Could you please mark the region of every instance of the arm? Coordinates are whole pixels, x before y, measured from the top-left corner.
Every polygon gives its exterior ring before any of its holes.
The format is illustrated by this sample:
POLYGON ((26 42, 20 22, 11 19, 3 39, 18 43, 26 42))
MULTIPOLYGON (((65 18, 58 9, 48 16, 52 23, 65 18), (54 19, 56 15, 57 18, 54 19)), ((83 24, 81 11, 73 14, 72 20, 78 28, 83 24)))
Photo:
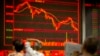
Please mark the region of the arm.
POLYGON ((25 52, 26 50, 25 56, 29 56, 35 54, 37 52, 35 50, 31 48, 30 42, 26 41, 25 44, 25 52))
POLYGON ((30 38, 28 38, 27 41, 37 41, 41 43, 43 42, 38 39, 30 38))

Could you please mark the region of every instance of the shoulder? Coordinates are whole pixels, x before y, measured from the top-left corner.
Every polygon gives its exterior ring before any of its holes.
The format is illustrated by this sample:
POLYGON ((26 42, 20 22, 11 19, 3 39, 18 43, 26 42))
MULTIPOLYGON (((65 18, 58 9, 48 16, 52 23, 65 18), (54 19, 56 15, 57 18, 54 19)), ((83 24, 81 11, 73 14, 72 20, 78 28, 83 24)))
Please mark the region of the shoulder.
POLYGON ((8 56, 14 55, 16 53, 14 52, 10 53, 9 52, 8 56))
POLYGON ((8 56, 24 56, 24 54, 22 53, 18 53, 12 52, 14 53, 9 53, 8 56))
POLYGON ((18 56, 24 56, 24 54, 20 53, 19 52, 18 56))
POLYGON ((13 52, 11 53, 9 53, 8 56, 14 56, 15 53, 13 52))
POLYGON ((40 52, 39 53, 40 56, 44 56, 44 54, 40 52))

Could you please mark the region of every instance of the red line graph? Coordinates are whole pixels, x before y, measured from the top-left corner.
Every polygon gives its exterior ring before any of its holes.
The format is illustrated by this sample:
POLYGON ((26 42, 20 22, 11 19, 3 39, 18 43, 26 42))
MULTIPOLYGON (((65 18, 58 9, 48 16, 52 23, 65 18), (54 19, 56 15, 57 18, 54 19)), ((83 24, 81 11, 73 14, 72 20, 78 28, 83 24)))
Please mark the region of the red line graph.
POLYGON ((44 13, 44 16, 46 20, 51 20, 52 24, 56 31, 57 30, 63 25, 67 25, 70 24, 73 29, 75 30, 73 31, 78 31, 79 29, 78 28, 78 24, 74 21, 72 17, 67 17, 63 20, 62 21, 58 20, 56 16, 51 13, 46 11, 46 10, 42 8, 38 8, 34 6, 32 6, 29 4, 30 3, 26 1, 18 5, 14 11, 16 13, 20 13, 24 11, 24 10, 28 8, 30 11, 32 18, 33 20, 35 15, 40 15, 38 14, 44 13), (27 7, 21 10, 20 9, 24 6, 27 5, 27 7))

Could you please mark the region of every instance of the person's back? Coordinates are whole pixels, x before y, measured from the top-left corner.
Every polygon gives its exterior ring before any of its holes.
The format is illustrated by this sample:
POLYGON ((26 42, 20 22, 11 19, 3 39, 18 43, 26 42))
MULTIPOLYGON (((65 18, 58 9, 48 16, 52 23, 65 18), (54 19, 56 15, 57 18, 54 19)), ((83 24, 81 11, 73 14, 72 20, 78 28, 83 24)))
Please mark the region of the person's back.
POLYGON ((88 37, 90 38, 86 39, 83 45, 83 49, 82 50, 83 56, 95 56, 95 54, 97 50, 98 44, 98 40, 94 37, 90 37, 92 38, 88 37))
POLYGON ((13 45, 14 51, 13 52, 8 54, 8 56, 24 56, 24 52, 23 54, 22 51, 24 47, 24 43, 19 40, 15 40, 14 42, 13 40, 13 45))

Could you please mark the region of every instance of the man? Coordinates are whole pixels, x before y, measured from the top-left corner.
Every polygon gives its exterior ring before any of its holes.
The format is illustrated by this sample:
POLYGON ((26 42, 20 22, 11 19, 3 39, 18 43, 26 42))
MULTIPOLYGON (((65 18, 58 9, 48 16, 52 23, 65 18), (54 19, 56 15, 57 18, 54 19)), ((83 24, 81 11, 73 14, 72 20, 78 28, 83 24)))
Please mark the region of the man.
POLYGON ((40 41, 36 39, 27 39, 27 41, 25 43, 25 52, 26 50, 25 56, 44 56, 44 54, 40 52, 39 51, 42 46, 41 45, 41 41, 40 41), (29 41, 34 41, 34 43, 33 46, 34 44, 33 48, 33 50, 29 41))
POLYGON ((13 47, 14 51, 13 52, 8 54, 8 56, 24 56, 24 54, 20 51, 22 51, 24 47, 24 43, 22 42, 20 41, 22 40, 14 40, 13 43, 13 47))
POLYGON ((82 50, 83 56, 95 56, 97 50, 98 44, 98 40, 94 37, 88 37, 90 38, 86 39, 83 45, 83 49, 82 50))

